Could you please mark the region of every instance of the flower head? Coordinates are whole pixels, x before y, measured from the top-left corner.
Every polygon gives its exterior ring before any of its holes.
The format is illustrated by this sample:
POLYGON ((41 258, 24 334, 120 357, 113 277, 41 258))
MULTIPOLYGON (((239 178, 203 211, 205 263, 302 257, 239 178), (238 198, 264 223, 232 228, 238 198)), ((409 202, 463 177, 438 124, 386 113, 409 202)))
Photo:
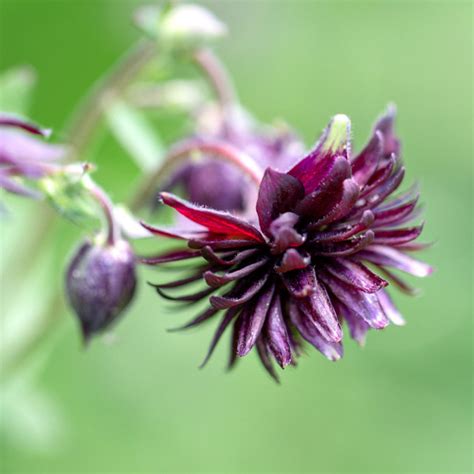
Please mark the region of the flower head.
POLYGON ((9 192, 30 197, 37 197, 37 193, 19 180, 24 179, 40 179, 54 169, 58 160, 64 156, 66 149, 62 146, 45 143, 30 135, 48 137, 51 131, 42 129, 35 125, 10 115, 0 114, 0 187, 9 192))
POLYGON ((369 142, 359 154, 352 156, 350 146, 350 121, 345 115, 338 115, 333 118, 313 150, 285 173, 267 167, 260 185, 256 209, 258 219, 254 222, 246 221, 234 215, 195 205, 167 193, 162 193, 162 202, 200 226, 199 230, 182 232, 145 225, 153 233, 187 241, 189 248, 146 259, 145 263, 158 264, 183 260, 199 261, 187 279, 154 285, 162 297, 191 303, 209 297, 210 305, 183 328, 195 326, 223 312, 206 358, 206 362, 226 328, 232 326, 230 367, 234 365, 238 356, 244 356, 255 347, 265 368, 276 379, 272 358, 283 368, 295 362, 305 340, 332 361, 342 357, 343 321, 347 324, 351 337, 363 344, 368 329, 382 329, 390 323, 405 324, 385 288, 390 282, 404 289, 410 289, 391 269, 399 270, 420 277, 426 276, 432 271, 428 265, 413 258, 408 254, 424 246, 412 242, 421 234, 422 226, 404 226, 416 216, 418 195, 414 189, 392 197, 402 182, 405 171, 399 155, 399 144, 393 130, 394 110, 390 109, 376 124, 369 142), (180 288, 198 280, 205 282, 206 287, 197 293, 172 296, 165 291, 170 288, 180 288))
POLYGON ((80 245, 69 265, 66 276, 66 285, 68 298, 79 319, 85 342, 93 335, 104 330, 114 323, 133 298, 136 286, 135 263, 135 258, 129 244, 124 240, 119 239, 112 243, 103 244, 87 241, 80 245))

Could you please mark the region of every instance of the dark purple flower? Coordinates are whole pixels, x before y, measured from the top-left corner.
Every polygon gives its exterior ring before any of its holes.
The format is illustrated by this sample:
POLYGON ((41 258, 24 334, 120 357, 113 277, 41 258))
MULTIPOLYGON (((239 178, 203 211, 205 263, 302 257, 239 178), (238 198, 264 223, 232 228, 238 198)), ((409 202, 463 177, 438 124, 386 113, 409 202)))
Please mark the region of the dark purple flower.
POLYGON ((133 297, 136 285, 135 266, 135 258, 129 244, 123 240, 118 240, 112 244, 98 244, 87 241, 79 247, 69 265, 66 276, 66 286, 68 298, 79 319, 85 342, 93 335, 107 329, 127 307, 133 297))
POLYGON ((401 184, 405 171, 398 153, 399 145, 393 130, 394 111, 390 110, 376 124, 369 142, 358 155, 350 156, 350 120, 344 115, 335 116, 312 151, 284 174, 268 167, 261 182, 256 207, 258 222, 248 222, 231 214, 197 206, 167 193, 162 193, 163 202, 200 226, 199 230, 179 232, 145 225, 154 234, 186 240, 189 248, 143 260, 151 265, 184 260, 199 263, 189 269, 189 277, 168 283, 154 285, 159 294, 168 299, 192 303, 210 297, 210 306, 181 328, 193 327, 223 312, 204 364, 208 360, 224 331, 231 325, 231 353, 229 365, 234 366, 237 356, 244 356, 255 346, 265 368, 274 377, 273 358, 282 368, 293 363, 301 352, 303 341, 307 341, 330 360, 336 360, 343 356, 342 325, 345 320, 352 338, 363 344, 368 329, 382 329, 391 322, 398 325, 405 324, 385 288, 389 282, 403 289, 410 288, 392 270, 399 270, 422 278, 432 272, 428 265, 411 257, 410 253, 424 246, 413 242, 421 234, 422 226, 404 226, 418 215, 418 193, 413 189, 392 197, 401 184), (204 281, 207 286, 195 293, 171 296, 166 290, 183 287, 195 281, 204 281))
MULTIPOLYGON (((161 188, 161 191, 170 191, 176 188, 182 188, 185 197, 194 203, 211 207, 215 209, 240 212, 245 210, 247 197, 250 185, 244 174, 236 167, 221 161, 210 155, 205 155, 197 162, 189 161, 178 168, 161 188)), ((301 155, 303 148, 301 141, 290 130, 273 128, 262 129, 253 124, 247 117, 235 113, 224 122, 216 124, 210 129, 202 125, 196 141, 201 142, 220 140, 232 145, 252 156, 263 168, 270 166, 277 169, 285 169, 301 155)))
POLYGON ((21 180, 26 179, 36 180, 41 178, 50 172, 55 168, 57 161, 65 155, 65 147, 45 143, 29 135, 48 137, 51 131, 42 129, 35 125, 11 115, 0 114, 0 187, 9 192, 30 197, 38 197, 37 193, 32 189, 26 186, 21 180))

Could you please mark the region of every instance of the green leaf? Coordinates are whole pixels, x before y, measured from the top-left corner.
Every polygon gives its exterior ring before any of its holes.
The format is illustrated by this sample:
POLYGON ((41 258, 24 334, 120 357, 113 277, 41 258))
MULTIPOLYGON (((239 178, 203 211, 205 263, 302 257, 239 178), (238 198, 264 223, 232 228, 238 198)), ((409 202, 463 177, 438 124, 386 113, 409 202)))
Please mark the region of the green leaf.
POLYGON ((142 171, 147 172, 156 169, 164 155, 164 146, 159 135, 142 112, 130 106, 124 102, 118 101, 108 110, 106 115, 108 124, 115 138, 129 154, 142 171))

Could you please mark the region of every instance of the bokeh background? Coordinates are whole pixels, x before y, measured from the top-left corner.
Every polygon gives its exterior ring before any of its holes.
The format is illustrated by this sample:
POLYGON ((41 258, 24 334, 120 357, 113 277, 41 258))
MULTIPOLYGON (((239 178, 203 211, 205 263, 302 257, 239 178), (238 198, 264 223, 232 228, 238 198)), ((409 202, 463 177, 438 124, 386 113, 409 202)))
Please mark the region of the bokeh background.
MULTIPOLYGON (((95 341, 87 351, 82 349, 76 323, 61 298, 55 296, 61 288, 64 263, 81 234, 71 223, 55 221, 46 243, 34 247, 39 214, 48 216, 47 206, 2 197, 10 211, 1 223, 2 313, 8 316, 2 326, 3 353, 15 350, 15 332, 29 332, 29 321, 43 311, 42 319, 57 318, 53 332, 26 357, 2 386, 0 465, 4 473, 201 472, 437 472, 448 473, 471 472, 472 415, 472 3, 456 1, 205 1, 229 26, 231 34, 216 47, 231 73, 242 101, 260 120, 285 119, 311 144, 333 114, 343 112, 352 117, 355 148, 363 145, 375 117, 393 100, 399 109, 398 128, 408 169, 408 181, 419 178, 426 207, 425 239, 437 242, 423 257, 437 268, 432 278, 417 283, 422 289, 421 298, 395 297, 409 325, 370 334, 364 350, 348 340, 344 360, 332 364, 311 350, 296 369, 286 369, 281 387, 271 382, 252 355, 242 362, 234 373, 225 374, 226 340, 205 370, 197 370, 213 331, 211 327, 187 334, 168 334, 164 330, 190 316, 171 311, 143 284, 133 308, 110 337, 95 341), (35 249, 35 259, 24 259, 25 247, 35 249)), ((98 76, 102 75, 140 35, 129 19, 138 2, 121 0, 55 1, 3 0, 0 7, 0 69, 31 63, 40 77, 31 114, 34 119, 55 129, 59 138, 70 112, 98 76)), ((97 178, 118 200, 126 198, 137 169, 111 137, 103 137, 93 158, 99 165, 97 178)))

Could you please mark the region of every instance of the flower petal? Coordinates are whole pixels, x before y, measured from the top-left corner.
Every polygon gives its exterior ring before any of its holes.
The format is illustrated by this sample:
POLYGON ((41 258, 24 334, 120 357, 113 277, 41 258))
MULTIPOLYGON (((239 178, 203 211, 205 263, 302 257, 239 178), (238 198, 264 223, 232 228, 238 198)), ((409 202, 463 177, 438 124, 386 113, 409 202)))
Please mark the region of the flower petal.
POLYGON ((259 231, 251 224, 230 214, 198 206, 179 198, 170 193, 161 193, 160 196, 165 204, 173 208, 178 212, 192 221, 205 227, 214 233, 249 240, 260 242, 264 241, 263 237, 259 231))
POLYGON ((253 307, 246 307, 240 316, 241 320, 241 325, 239 329, 239 333, 237 347, 237 352, 240 357, 244 356, 251 350, 260 334, 272 301, 275 288, 274 285, 270 285, 259 297, 253 307))
POLYGON ((379 277, 362 264, 346 258, 337 258, 333 259, 329 259, 325 264, 325 268, 335 277, 347 284, 364 292, 371 293, 375 293, 388 284, 386 281, 379 277))
POLYGON ((396 249, 386 246, 376 245, 373 245, 361 251, 357 256, 358 259, 365 260, 378 265, 393 267, 418 277, 425 277, 431 274, 433 270, 431 266, 421 261, 415 259, 396 249))
POLYGON ((304 339, 311 344, 329 360, 336 361, 342 358, 343 354, 343 347, 341 342, 328 342, 319 332, 312 322, 308 318, 308 317, 301 312, 295 304, 290 304, 289 313, 291 321, 295 327, 304 339))
POLYGON ((305 268, 311 263, 311 257, 307 252, 291 248, 286 250, 281 259, 281 261, 277 266, 276 264, 274 268, 277 273, 284 273, 305 268))
POLYGON ((267 314, 264 327, 264 332, 268 347, 280 366, 284 368, 292 362, 292 355, 290 342, 286 325, 283 318, 279 295, 276 295, 267 314))
POLYGON ((377 295, 380 303, 385 313, 392 323, 396 325, 401 326, 405 325, 406 323, 400 312, 398 311, 388 293, 386 290, 382 290, 377 293, 377 295))
POLYGON ((341 114, 335 116, 330 122, 313 150, 290 170, 288 173, 298 179, 303 185, 307 194, 311 193, 318 187, 328 174, 332 167, 335 156, 341 156, 348 160, 350 144, 350 119, 346 116, 341 114))
POLYGON ((321 335, 329 342, 339 342, 342 338, 342 331, 336 314, 326 290, 324 286, 316 280, 314 292, 308 297, 299 301, 298 302, 298 307, 305 315, 309 317, 321 335))
POLYGON ((380 304, 377 296, 373 293, 368 293, 357 290, 334 277, 328 273, 323 271, 319 273, 321 278, 335 296, 339 300, 352 311, 356 313, 361 317, 372 327, 376 329, 382 329, 388 325, 389 321, 380 304))
POLYGON ((288 174, 278 172, 268 167, 260 184, 256 208, 259 220, 260 227, 267 236, 270 236, 270 225, 275 219, 285 212, 292 211, 297 202, 304 196, 304 187, 296 178, 288 174))
POLYGON ((423 224, 413 227, 408 228, 385 230, 376 230, 375 233, 374 244, 383 245, 395 246, 405 244, 414 240, 419 237, 423 229, 423 224))
POLYGON ((256 346, 257 352, 261 362, 265 369, 274 380, 279 384, 279 379, 277 374, 274 369, 268 349, 262 337, 257 338, 256 346))
POLYGON ((300 270, 296 270, 285 273, 282 276, 283 283, 291 295, 296 298, 305 298, 312 294, 318 288, 315 270, 313 266, 308 266, 305 268, 300 270))
POLYGON ((382 133, 376 130, 366 146, 354 159, 351 163, 352 167, 352 174, 354 179, 361 187, 365 186, 373 175, 377 168, 377 166, 383 154, 383 140, 382 133))
POLYGON ((252 274, 256 270, 268 262, 268 258, 262 258, 248 265, 232 271, 226 272, 222 275, 219 275, 214 272, 210 271, 206 271, 203 276, 205 280, 208 285, 214 288, 218 288, 228 283, 245 277, 252 274))
POLYGON ((204 311, 187 323, 181 326, 175 328, 171 328, 166 331, 170 332, 175 332, 187 329, 198 325, 212 318, 219 310, 211 307, 207 307, 204 311))

